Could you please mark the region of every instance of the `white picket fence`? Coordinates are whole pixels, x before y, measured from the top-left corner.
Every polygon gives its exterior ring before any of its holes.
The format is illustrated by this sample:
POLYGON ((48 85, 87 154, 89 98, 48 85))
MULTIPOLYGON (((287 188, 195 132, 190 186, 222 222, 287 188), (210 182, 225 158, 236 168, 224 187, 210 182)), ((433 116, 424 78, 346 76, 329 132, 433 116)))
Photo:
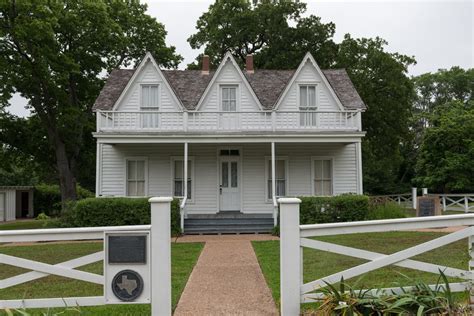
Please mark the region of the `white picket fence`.
MULTIPOLYGON (((151 198, 151 225, 98 227, 53 229, 18 230, 10 231, 0 231, 0 243, 13 243, 34 242, 103 240, 106 232, 150 232, 152 249, 150 257, 153 263, 151 271, 152 279, 145 282, 151 282, 152 290, 152 305, 153 315, 171 315, 171 272, 170 241, 170 202, 173 198, 151 198)), ((17 257, 0 253, 0 263, 33 271, 0 280, 0 290, 43 278, 50 275, 54 275, 106 286, 104 276, 79 270, 76 268, 104 260, 104 250, 81 257, 55 264, 49 264, 17 257)), ((100 296, 48 298, 7 300, 0 300, 0 310, 5 309, 65 307, 74 307, 95 306, 107 304, 104 295, 100 296)))
MULTIPOLYGON (((474 252, 473 248, 474 236, 474 214, 441 216, 386 220, 366 221, 337 223, 306 225, 299 225, 299 199, 289 198, 279 200, 280 206, 280 217, 281 311, 282 315, 299 315, 300 309, 300 303, 314 302, 314 300, 322 297, 322 293, 314 292, 325 286, 339 282, 343 276, 345 280, 391 265, 437 274, 442 270, 446 276, 458 278, 464 281, 450 284, 451 290, 455 292, 470 290, 474 284, 474 275, 471 271, 474 267, 474 252), (378 253, 311 239, 310 237, 359 233, 380 232, 421 229, 426 228, 453 227, 451 226, 466 226, 466 228, 389 255, 378 253), (307 283, 302 282, 303 247, 369 260, 368 262, 307 283), (465 270, 438 265, 410 259, 415 256, 449 244, 465 238, 469 238, 469 248, 466 249, 472 258, 469 264, 469 270, 465 270)), ((399 291, 399 288, 387 288, 380 291, 399 291)))

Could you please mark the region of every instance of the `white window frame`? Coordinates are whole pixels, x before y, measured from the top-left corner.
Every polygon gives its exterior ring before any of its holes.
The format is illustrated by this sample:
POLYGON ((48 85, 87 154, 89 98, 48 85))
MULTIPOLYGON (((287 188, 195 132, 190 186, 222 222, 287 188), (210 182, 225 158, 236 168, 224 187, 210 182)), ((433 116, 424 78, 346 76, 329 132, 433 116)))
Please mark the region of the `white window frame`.
POLYGON ((140 110, 159 110, 159 106, 161 99, 161 85, 157 83, 141 83, 139 84, 140 88, 139 93, 140 106, 140 110), (145 87, 149 87, 151 86, 156 86, 157 88, 157 96, 158 104, 155 106, 143 106, 143 88, 145 87))
MULTIPOLYGON (((265 198, 264 198, 266 203, 272 203, 273 201, 271 196, 270 200, 268 197, 271 192, 269 192, 268 183, 270 181, 271 175, 269 172, 269 169, 271 165, 272 157, 270 156, 265 156, 265 181, 264 185, 265 189, 265 198)), ((276 156, 275 159, 275 163, 279 160, 283 160, 285 163, 285 190, 286 196, 289 196, 289 160, 287 156, 276 156)))
POLYGON ((239 112, 240 110, 240 93, 239 84, 237 83, 228 83, 224 84, 220 84, 219 87, 218 91, 219 91, 218 95, 219 105, 219 111, 229 113, 239 112), (223 108, 223 94, 222 89, 225 88, 235 88, 236 90, 236 110, 234 111, 224 111, 223 108))
POLYGON ((320 196, 315 194, 315 161, 324 160, 330 160, 331 162, 331 195, 327 195, 330 196, 334 196, 335 194, 335 163, 334 165, 335 160, 333 156, 315 156, 311 157, 311 195, 314 196, 320 196))
MULTIPOLYGON (((188 156, 188 160, 191 166, 191 173, 189 173, 189 166, 188 169, 188 178, 190 178, 191 182, 191 199, 187 199, 187 203, 194 203, 195 199, 196 192, 195 191, 195 161, 194 156, 188 156)), ((184 198, 184 196, 174 196, 175 180, 175 161, 184 161, 184 157, 182 156, 172 156, 171 159, 170 172, 171 170, 171 195, 176 198, 184 198)), ((184 175, 184 170, 183 173, 184 175)))
POLYGON ((124 171, 124 196, 133 198, 134 197, 147 197, 148 195, 148 157, 140 156, 132 156, 128 157, 125 157, 124 162, 125 166, 124 171), (129 196, 128 193, 128 162, 131 161, 144 161, 144 195, 142 196, 129 196))
MULTIPOLYGON (((305 83, 298 83, 297 86, 297 100, 298 108, 300 111, 302 107, 301 102, 301 87, 314 86, 315 88, 315 106, 306 106, 306 108, 314 108, 315 111, 318 110, 319 106, 319 98, 318 94, 319 88, 319 82, 309 82, 305 83)), ((309 110, 304 110, 307 111, 309 110)))

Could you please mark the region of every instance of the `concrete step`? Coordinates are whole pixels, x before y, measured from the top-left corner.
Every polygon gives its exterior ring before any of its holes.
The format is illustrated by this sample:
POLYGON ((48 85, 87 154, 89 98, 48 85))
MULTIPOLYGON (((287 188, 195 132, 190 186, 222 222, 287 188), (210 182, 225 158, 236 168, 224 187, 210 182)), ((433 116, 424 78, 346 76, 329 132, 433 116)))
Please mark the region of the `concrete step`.
POLYGON ((230 234, 253 233, 270 233, 273 229, 273 224, 268 226, 255 226, 251 227, 233 226, 228 226, 224 227, 220 226, 193 227, 185 227, 184 233, 187 234, 230 234))
POLYGON ((258 225, 267 225, 265 224, 273 225, 273 219, 184 219, 185 226, 224 226, 233 225, 237 226, 258 225))

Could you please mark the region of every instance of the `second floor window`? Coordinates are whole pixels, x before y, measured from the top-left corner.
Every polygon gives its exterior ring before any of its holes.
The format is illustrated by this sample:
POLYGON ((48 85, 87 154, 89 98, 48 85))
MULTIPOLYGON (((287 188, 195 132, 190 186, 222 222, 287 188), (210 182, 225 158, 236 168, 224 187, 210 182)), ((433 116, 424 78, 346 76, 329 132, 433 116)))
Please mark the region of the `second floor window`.
POLYGON ((159 105, 158 85, 150 85, 146 84, 148 85, 141 85, 141 108, 157 108, 159 105))
POLYGON ((157 111, 159 108, 159 89, 158 85, 145 85, 141 85, 141 106, 140 104, 141 111, 146 113, 141 113, 141 128, 155 128, 159 126, 159 118, 158 113, 152 113, 153 111, 157 111))
POLYGON ((222 86, 221 89, 221 110, 225 112, 233 112, 237 111, 237 87, 235 86, 222 86))
POLYGON ((317 118, 316 113, 313 112, 317 110, 316 93, 316 85, 299 85, 299 96, 300 94, 299 107, 300 111, 303 112, 300 116, 300 126, 317 126, 317 118))

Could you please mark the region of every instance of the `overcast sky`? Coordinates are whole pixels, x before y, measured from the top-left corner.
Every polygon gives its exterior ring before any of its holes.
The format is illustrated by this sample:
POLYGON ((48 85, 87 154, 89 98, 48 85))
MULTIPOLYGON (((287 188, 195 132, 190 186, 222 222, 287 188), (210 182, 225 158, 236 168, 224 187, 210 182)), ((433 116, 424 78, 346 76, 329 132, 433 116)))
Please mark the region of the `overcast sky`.
MULTIPOLYGON (((474 8, 472 0, 430 1, 426 0, 379 1, 341 0, 307 0, 308 6, 307 14, 313 14, 321 17, 323 22, 334 22, 336 26, 335 42, 340 42, 345 34, 349 33, 354 37, 371 37, 380 36, 389 42, 388 50, 412 56, 417 60, 417 65, 410 68, 410 76, 428 72, 433 72, 441 68, 449 68, 456 65, 465 68, 472 68, 474 63, 474 37, 473 33, 474 25, 474 8)), ((200 51, 192 50, 187 42, 187 38, 194 33, 197 19, 214 0, 148 0, 148 13, 164 24, 168 32, 167 43, 175 46, 184 59, 180 66, 180 70, 191 62, 200 51)), ((28 115, 28 111, 24 108, 26 101, 19 96, 15 96, 11 101, 10 112, 23 116, 28 115)))

